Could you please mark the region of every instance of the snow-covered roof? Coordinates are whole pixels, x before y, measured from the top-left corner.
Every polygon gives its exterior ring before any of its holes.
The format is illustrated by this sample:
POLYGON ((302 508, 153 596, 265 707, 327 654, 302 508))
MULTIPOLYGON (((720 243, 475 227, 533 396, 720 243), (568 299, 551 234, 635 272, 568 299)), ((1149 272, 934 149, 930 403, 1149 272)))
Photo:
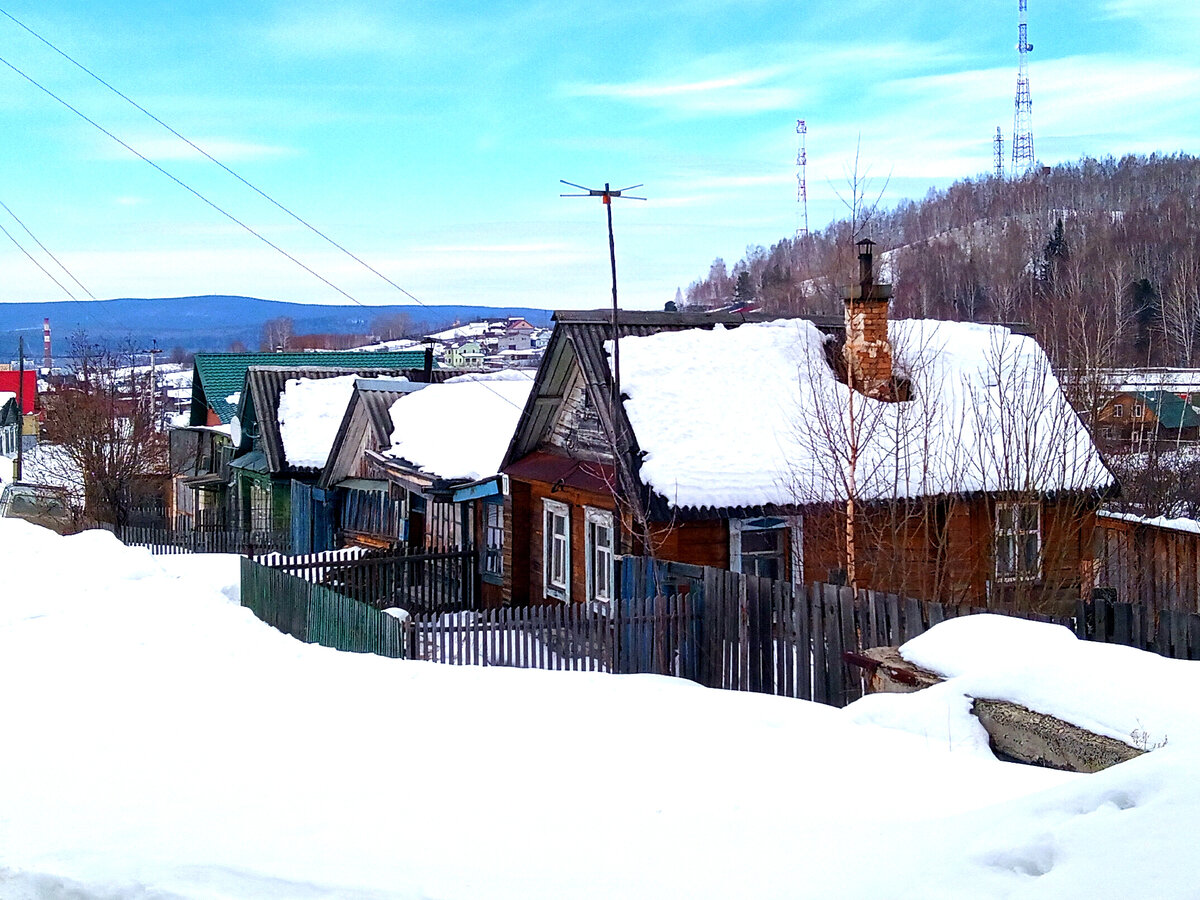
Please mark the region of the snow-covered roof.
POLYGON ((291 466, 320 468, 324 466, 360 374, 353 373, 348 375, 320 379, 302 378, 288 379, 279 400, 278 419, 285 457, 291 466))
POLYGON ((621 340, 621 386, 628 399, 624 405, 644 458, 640 477, 674 506, 726 508, 839 501, 851 491, 861 500, 986 491, 1104 489, 1113 481, 1081 422, 1064 397, 1037 341, 996 326, 926 320, 892 321, 889 330, 897 372, 912 379, 912 400, 884 403, 854 392, 838 380, 825 358, 826 337, 808 320, 786 319, 724 328, 680 330, 621 340))
POLYGON ((1196 534, 1200 534, 1200 521, 1189 518, 1172 518, 1164 516, 1151 517, 1141 516, 1136 514, 1107 511, 1101 511, 1097 514, 1103 518, 1118 520, 1160 528, 1196 534))
POLYGON ((445 479, 478 479, 496 474, 513 435, 533 383, 532 373, 509 371, 495 373, 458 376, 440 384, 433 384, 394 403, 390 409, 393 425, 392 444, 385 455, 404 460, 431 475, 445 479))
POLYGON ((0 391, 0 407, 2 407, 10 401, 16 402, 17 398, 17 394, 14 392, 0 391))

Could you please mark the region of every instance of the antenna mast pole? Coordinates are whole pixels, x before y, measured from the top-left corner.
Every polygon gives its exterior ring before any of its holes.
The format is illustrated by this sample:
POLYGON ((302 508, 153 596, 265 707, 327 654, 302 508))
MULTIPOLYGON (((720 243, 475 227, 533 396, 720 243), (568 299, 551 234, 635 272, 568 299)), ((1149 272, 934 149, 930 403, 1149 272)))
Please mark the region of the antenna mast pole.
POLYGON ((799 136, 796 163, 798 168, 797 177, 797 200, 800 207, 800 222, 795 233, 797 238, 806 237, 809 233, 809 225, 807 207, 806 169, 807 160, 806 155, 806 135, 807 131, 806 120, 797 120, 796 131, 799 136))
POLYGON ((1012 137, 1012 172, 1015 177, 1029 170, 1035 162, 1035 157, 1032 124, 1032 103, 1030 93, 1028 70, 1028 55, 1033 49, 1033 45, 1028 42, 1027 27, 1027 0, 1019 0, 1019 17, 1017 50, 1019 54, 1018 76, 1014 104, 1014 121, 1012 137))
POLYGON ((1003 139, 1000 126, 997 125, 993 142, 994 144, 993 164, 994 168, 993 174, 998 179, 1002 179, 1004 175, 1003 144, 1003 139))

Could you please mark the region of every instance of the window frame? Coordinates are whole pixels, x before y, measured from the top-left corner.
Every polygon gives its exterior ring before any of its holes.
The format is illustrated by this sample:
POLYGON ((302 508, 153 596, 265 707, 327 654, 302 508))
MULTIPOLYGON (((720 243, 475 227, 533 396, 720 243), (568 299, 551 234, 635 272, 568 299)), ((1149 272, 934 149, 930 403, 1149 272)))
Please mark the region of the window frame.
POLYGON ((1136 419, 1144 417, 1144 403, 1136 402, 1132 404, 1131 416, 1136 419))
POLYGON ((505 519, 503 503, 483 503, 483 545, 480 561, 482 575, 494 578, 502 578, 504 574, 504 535, 505 519), (494 514, 497 521, 491 522, 494 514))
POLYGON ((584 506, 585 570, 585 587, 586 599, 591 602, 610 604, 615 597, 615 519, 612 511, 604 509, 584 506), (595 531, 599 527, 607 531, 608 543, 606 549, 595 542, 595 531), (607 583, 607 593, 602 595, 597 588, 597 577, 601 570, 607 583), (606 550, 608 559, 602 564, 599 557, 606 550))
POLYGON ((1113 406, 1113 418, 1124 418, 1124 403, 1115 403, 1113 406))
POLYGON ((571 575, 570 554, 571 546, 571 527, 570 505, 544 497, 543 502, 543 530, 542 583, 544 596, 564 602, 570 602, 571 575), (552 571, 557 558, 557 550, 560 545, 562 549, 562 581, 552 580, 552 571), (555 519, 561 519, 563 523, 561 542, 553 524, 555 519))
POLYGON ((1040 500, 1032 501, 997 501, 994 522, 993 553, 993 569, 996 581, 1006 583, 1039 581, 1041 577, 1043 557, 1042 522, 1042 505, 1040 500), (1035 538, 1035 561, 1031 570, 1024 565, 1024 539, 1031 535, 1035 538), (1009 541, 1009 558, 1012 564, 1008 571, 1001 571, 1001 541, 1009 541), (1035 523, 1032 529, 1024 526, 1022 522, 1022 512, 1032 510, 1035 515, 1035 523), (1012 526, 1006 529, 1002 529, 1002 515, 1003 511, 1010 511, 1012 526))
POLYGON ((729 537, 730 541, 730 570, 745 575, 744 566, 747 557, 758 559, 775 558, 778 562, 775 580, 788 581, 789 561, 791 565, 792 582, 797 583, 802 573, 802 555, 799 549, 802 545, 802 520, 797 517, 758 517, 749 519, 730 519, 729 537), (771 553, 751 551, 748 555, 743 546, 743 538, 746 533, 759 533, 776 532, 777 549, 771 553))

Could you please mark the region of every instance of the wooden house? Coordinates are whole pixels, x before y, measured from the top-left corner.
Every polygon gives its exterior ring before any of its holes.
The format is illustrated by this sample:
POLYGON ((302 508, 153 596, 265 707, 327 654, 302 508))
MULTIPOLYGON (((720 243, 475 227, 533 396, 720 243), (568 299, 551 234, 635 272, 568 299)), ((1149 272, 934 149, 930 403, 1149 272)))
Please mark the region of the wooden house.
POLYGON ((1179 395, 1170 390, 1122 390, 1106 401, 1097 416, 1097 424, 1103 445, 1112 452, 1136 452, 1175 445, 1195 443, 1200 436, 1200 410, 1193 402, 1190 394, 1179 395))
POLYGON ((611 312, 562 312, 501 469, 510 479, 505 550, 506 603, 605 602, 614 597, 613 557, 630 552, 799 582, 838 581, 932 599, 1051 608, 1087 590, 1095 506, 1114 485, 1085 429, 1062 395, 1037 342, 1008 328, 960 323, 888 321, 887 286, 874 284, 868 245, 859 284, 847 291, 845 319, 778 319, 765 314, 619 313, 616 329, 619 340, 619 389, 611 312))
MULTIPOLYGON (((333 496, 314 486, 321 474, 360 373, 342 368, 262 366, 248 368, 230 433, 235 451, 229 465, 231 476, 231 520, 241 531, 291 533, 293 552, 303 553, 331 549, 335 546, 333 496)), ((388 378, 429 377, 421 370, 375 371, 388 378)))
POLYGON ((408 542, 408 497, 404 488, 389 479, 376 457, 391 446, 393 426, 390 411, 395 402, 409 394, 426 387, 425 383, 405 379, 365 378, 356 380, 350 401, 336 435, 327 462, 315 484, 315 490, 334 494, 336 541, 341 546, 392 547, 408 542))
POLYGON ((230 430, 241 399, 249 368, 256 365, 301 368, 315 366, 337 369, 341 372, 394 372, 425 373, 430 360, 423 349, 396 352, 199 353, 194 357, 188 425, 172 429, 169 435, 174 519, 179 527, 236 527, 240 521, 231 514, 234 502, 232 473, 230 466, 234 453, 230 430))
MULTIPOLYGON (((390 406, 390 442, 381 449, 365 447, 358 471, 382 475, 389 484, 389 498, 401 504, 405 515, 405 543, 411 548, 439 552, 460 551, 477 554, 475 573, 477 581, 469 595, 479 597, 484 605, 498 605, 502 599, 503 579, 504 497, 507 480, 499 475, 499 465, 531 387, 533 378, 520 372, 460 376, 400 398, 390 406)), ((337 476, 354 452, 339 454, 330 478, 337 476)))

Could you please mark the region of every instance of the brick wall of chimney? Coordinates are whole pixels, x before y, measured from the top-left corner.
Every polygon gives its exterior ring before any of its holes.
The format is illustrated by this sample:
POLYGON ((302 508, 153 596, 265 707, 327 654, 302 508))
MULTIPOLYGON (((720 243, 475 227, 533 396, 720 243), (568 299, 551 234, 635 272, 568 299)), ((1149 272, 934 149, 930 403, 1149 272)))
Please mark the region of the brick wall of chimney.
POLYGON ((888 300, 863 300, 847 300, 846 307, 846 340, 844 348, 852 387, 870 396, 879 396, 887 390, 892 377, 892 354, 888 336, 888 300))

